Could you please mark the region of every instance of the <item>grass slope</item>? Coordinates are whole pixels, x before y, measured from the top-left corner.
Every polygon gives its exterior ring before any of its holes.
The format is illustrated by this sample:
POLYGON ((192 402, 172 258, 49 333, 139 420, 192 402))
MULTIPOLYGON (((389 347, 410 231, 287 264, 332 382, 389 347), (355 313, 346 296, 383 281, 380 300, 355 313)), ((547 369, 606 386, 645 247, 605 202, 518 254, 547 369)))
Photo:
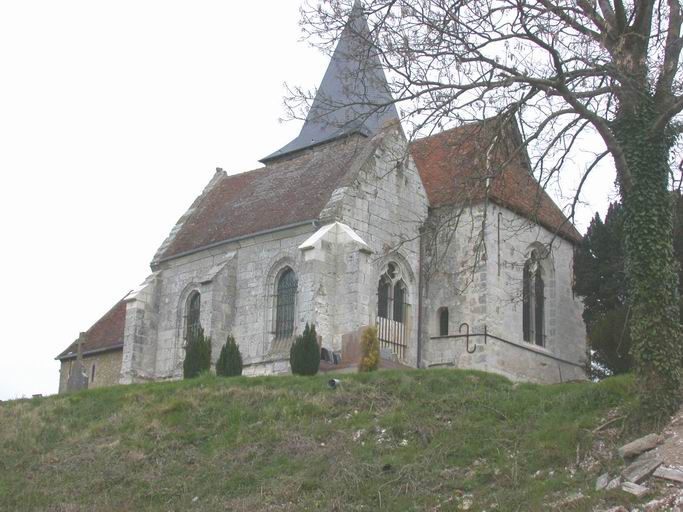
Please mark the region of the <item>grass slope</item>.
POLYGON ((460 510, 536 511, 550 509, 572 492, 582 492, 585 498, 560 507, 564 510, 592 510, 599 504, 628 504, 628 497, 619 491, 595 493, 595 476, 618 462, 597 455, 614 452, 603 436, 607 428, 594 435, 592 431, 616 408, 632 408, 633 382, 630 378, 613 378, 598 384, 580 383, 547 386, 515 385, 498 375, 454 370, 416 370, 342 376, 341 389, 327 389, 325 376, 221 379, 209 376, 189 381, 113 387, 39 399, 0 403, 0 510, 104 511, 231 510, 460 510))

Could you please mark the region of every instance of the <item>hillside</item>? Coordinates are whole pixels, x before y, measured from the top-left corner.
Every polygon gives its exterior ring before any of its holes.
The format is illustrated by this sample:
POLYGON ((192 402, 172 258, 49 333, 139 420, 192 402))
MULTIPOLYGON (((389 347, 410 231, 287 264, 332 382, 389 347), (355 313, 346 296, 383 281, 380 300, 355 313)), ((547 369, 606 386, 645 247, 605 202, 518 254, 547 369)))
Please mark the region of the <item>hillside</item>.
POLYGON ((622 420, 595 431, 598 426, 632 408, 633 384, 631 378, 615 378, 599 383, 573 383, 548 386, 516 385, 496 375, 452 370, 389 371, 343 376, 340 388, 328 389, 326 376, 221 379, 206 376, 192 381, 113 387, 60 396, 0 403, 0 510, 98 511, 237 510, 522 510, 586 510, 632 503, 636 499, 620 491, 594 492, 596 476, 621 464, 613 454, 615 443, 631 434, 622 420), (570 498, 581 491, 582 499, 570 498))

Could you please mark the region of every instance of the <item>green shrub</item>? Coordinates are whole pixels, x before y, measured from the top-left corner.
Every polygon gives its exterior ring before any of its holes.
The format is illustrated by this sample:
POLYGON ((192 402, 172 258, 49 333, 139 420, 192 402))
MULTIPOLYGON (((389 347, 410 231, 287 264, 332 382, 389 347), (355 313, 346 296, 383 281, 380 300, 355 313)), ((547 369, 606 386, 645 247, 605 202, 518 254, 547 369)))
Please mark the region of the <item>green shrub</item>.
POLYGON ((220 376, 238 376, 242 374, 242 365, 243 367, 242 357, 238 345, 237 345, 233 336, 229 335, 226 342, 222 348, 218 359, 216 363, 216 374, 220 376))
POLYGON ((373 371, 378 369, 380 352, 379 340, 377 334, 377 330, 373 325, 364 329, 361 338, 361 360, 359 366, 359 372, 366 372, 373 371))
POLYGON ((203 372, 210 370, 211 362, 211 341, 210 337, 205 337, 203 329, 200 328, 196 337, 191 337, 187 342, 185 349, 185 358, 183 364, 183 374, 185 379, 193 378, 198 376, 203 372))
POLYGON ((307 323, 303 335, 297 337, 290 350, 290 362, 292 373, 299 375, 314 375, 318 372, 320 363, 320 348, 318 344, 315 326, 307 323))

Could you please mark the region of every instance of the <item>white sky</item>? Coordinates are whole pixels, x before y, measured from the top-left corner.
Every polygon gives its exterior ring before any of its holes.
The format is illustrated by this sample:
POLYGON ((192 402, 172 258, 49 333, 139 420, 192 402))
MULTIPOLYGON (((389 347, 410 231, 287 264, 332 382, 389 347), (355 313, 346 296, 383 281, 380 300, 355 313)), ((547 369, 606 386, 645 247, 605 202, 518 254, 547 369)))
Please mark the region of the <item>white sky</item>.
MULTIPOLYGON (((327 57, 300 40, 298 0, 252 2, 149 0, 102 2, 67 0, 4 1, 0 1, 0 273, 0 333, 0 399, 57 392, 59 364, 54 357, 148 275, 150 258, 176 222, 220 166, 230 174, 258 167, 257 161, 298 135, 300 122, 280 123, 285 84, 316 87, 326 68, 327 57)), ((582 209, 579 228, 583 232, 594 210, 605 211, 612 176, 589 183, 589 206, 582 209)))

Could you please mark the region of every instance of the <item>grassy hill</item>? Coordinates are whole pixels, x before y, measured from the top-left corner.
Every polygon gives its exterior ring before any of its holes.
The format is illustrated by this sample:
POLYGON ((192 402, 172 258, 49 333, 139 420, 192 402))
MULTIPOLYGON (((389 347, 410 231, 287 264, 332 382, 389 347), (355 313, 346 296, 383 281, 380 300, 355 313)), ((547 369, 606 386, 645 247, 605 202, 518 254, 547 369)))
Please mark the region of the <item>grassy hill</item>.
POLYGON ((417 370, 341 376, 341 388, 328 389, 326 376, 221 379, 207 376, 191 381, 146 384, 85 391, 69 395, 0 403, 0 510, 98 511, 239 510, 485 510, 489 511, 592 510, 596 507, 631 503, 621 491, 594 492, 595 476, 618 465, 613 447, 624 430, 621 420, 594 432, 597 426, 633 407, 633 380, 617 377, 600 383, 574 383, 546 386, 516 385, 497 375, 455 370, 417 370), (578 491, 585 497, 571 500, 578 491))

